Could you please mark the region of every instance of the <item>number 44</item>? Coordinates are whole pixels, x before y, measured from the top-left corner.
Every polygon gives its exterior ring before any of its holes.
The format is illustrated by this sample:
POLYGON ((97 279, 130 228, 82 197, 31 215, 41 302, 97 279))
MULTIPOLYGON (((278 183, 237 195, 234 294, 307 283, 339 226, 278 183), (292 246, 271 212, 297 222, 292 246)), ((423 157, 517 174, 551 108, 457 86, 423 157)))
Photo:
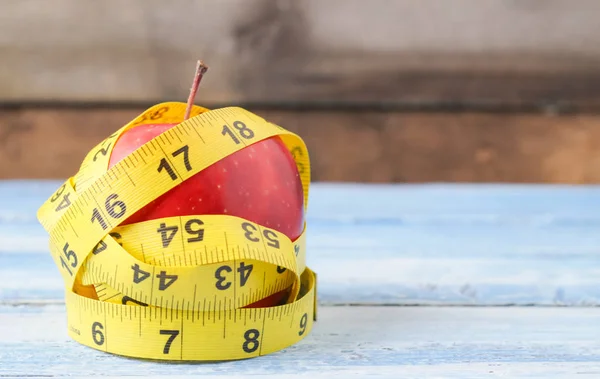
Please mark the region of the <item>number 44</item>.
MULTIPOLYGON (((169 287, 178 279, 178 275, 170 275, 165 272, 167 271, 159 271, 161 272, 155 276, 159 279, 158 288, 159 290, 164 291, 169 287)), ((150 272, 145 271, 140 268, 139 264, 136 264, 131 267, 133 271, 133 282, 137 284, 142 282, 150 277, 150 272)))

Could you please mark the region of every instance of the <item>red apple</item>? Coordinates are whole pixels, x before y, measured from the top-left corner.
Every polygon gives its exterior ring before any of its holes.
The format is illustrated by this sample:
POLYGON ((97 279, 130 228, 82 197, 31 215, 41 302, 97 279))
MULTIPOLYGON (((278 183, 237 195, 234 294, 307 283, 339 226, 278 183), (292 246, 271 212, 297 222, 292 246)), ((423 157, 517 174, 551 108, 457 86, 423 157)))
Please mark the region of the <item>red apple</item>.
MULTIPOLYGON (((303 231, 304 220, 303 191, 296 165, 290 153, 279 137, 272 137, 246 147, 224 158, 208 167, 156 199, 125 220, 122 224, 128 224, 167 217, 212 214, 227 214, 243 218, 281 232, 293 240, 297 239, 303 231)), ((148 141, 177 124, 148 124, 134 127, 123 134, 117 141, 110 158, 109 168, 148 141)), ((286 290, 268 297, 247 307, 263 307, 277 305, 286 295, 286 290)))

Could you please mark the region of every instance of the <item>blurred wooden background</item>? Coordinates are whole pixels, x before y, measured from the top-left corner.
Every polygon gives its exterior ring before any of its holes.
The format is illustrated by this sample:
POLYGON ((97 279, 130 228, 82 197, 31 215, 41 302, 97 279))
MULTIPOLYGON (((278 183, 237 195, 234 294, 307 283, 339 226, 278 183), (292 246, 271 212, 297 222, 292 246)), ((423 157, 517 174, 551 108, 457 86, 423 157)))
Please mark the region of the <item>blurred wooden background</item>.
POLYGON ((238 104, 298 133, 307 141, 314 164, 314 180, 385 182, 420 182, 427 181, 600 183, 600 177, 600 2, 593 0, 562 1, 558 0, 280 0, 175 0, 168 2, 153 0, 52 0, 5 0, 0 3, 0 178, 58 178, 73 175, 86 150, 150 105, 163 100, 186 100, 197 57, 205 60, 210 67, 196 102, 210 108, 238 104))

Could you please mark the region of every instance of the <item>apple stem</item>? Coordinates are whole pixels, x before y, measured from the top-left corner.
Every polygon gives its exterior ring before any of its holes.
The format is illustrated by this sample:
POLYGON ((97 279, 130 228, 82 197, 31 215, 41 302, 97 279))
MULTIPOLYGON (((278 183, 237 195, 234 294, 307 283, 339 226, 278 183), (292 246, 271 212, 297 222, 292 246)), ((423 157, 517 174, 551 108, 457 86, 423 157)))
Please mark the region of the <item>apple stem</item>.
POLYGON ((189 119, 190 114, 193 106, 194 100, 200 84, 201 79, 208 69, 208 66, 205 65, 202 60, 198 60, 197 62, 195 75, 188 99, 184 119, 185 120, 189 119))

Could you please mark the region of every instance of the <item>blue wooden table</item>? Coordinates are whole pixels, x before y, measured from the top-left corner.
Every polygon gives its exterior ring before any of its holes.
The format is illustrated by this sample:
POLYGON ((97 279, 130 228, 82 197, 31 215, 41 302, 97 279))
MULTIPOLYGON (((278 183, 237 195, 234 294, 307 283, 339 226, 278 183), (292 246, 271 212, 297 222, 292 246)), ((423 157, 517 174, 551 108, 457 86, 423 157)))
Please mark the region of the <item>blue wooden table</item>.
POLYGON ((83 347, 67 337, 61 278, 47 251, 47 236, 35 218, 36 209, 60 184, 52 181, 0 181, 0 377, 26 377, 103 376, 188 377, 196 374, 205 377, 236 378, 265 375, 279 378, 378 377, 569 377, 600 377, 600 232, 600 187, 493 185, 369 185, 313 184, 308 217, 308 264, 319 273, 319 320, 309 338, 279 353, 250 360, 211 364, 167 364, 122 358, 83 347))

